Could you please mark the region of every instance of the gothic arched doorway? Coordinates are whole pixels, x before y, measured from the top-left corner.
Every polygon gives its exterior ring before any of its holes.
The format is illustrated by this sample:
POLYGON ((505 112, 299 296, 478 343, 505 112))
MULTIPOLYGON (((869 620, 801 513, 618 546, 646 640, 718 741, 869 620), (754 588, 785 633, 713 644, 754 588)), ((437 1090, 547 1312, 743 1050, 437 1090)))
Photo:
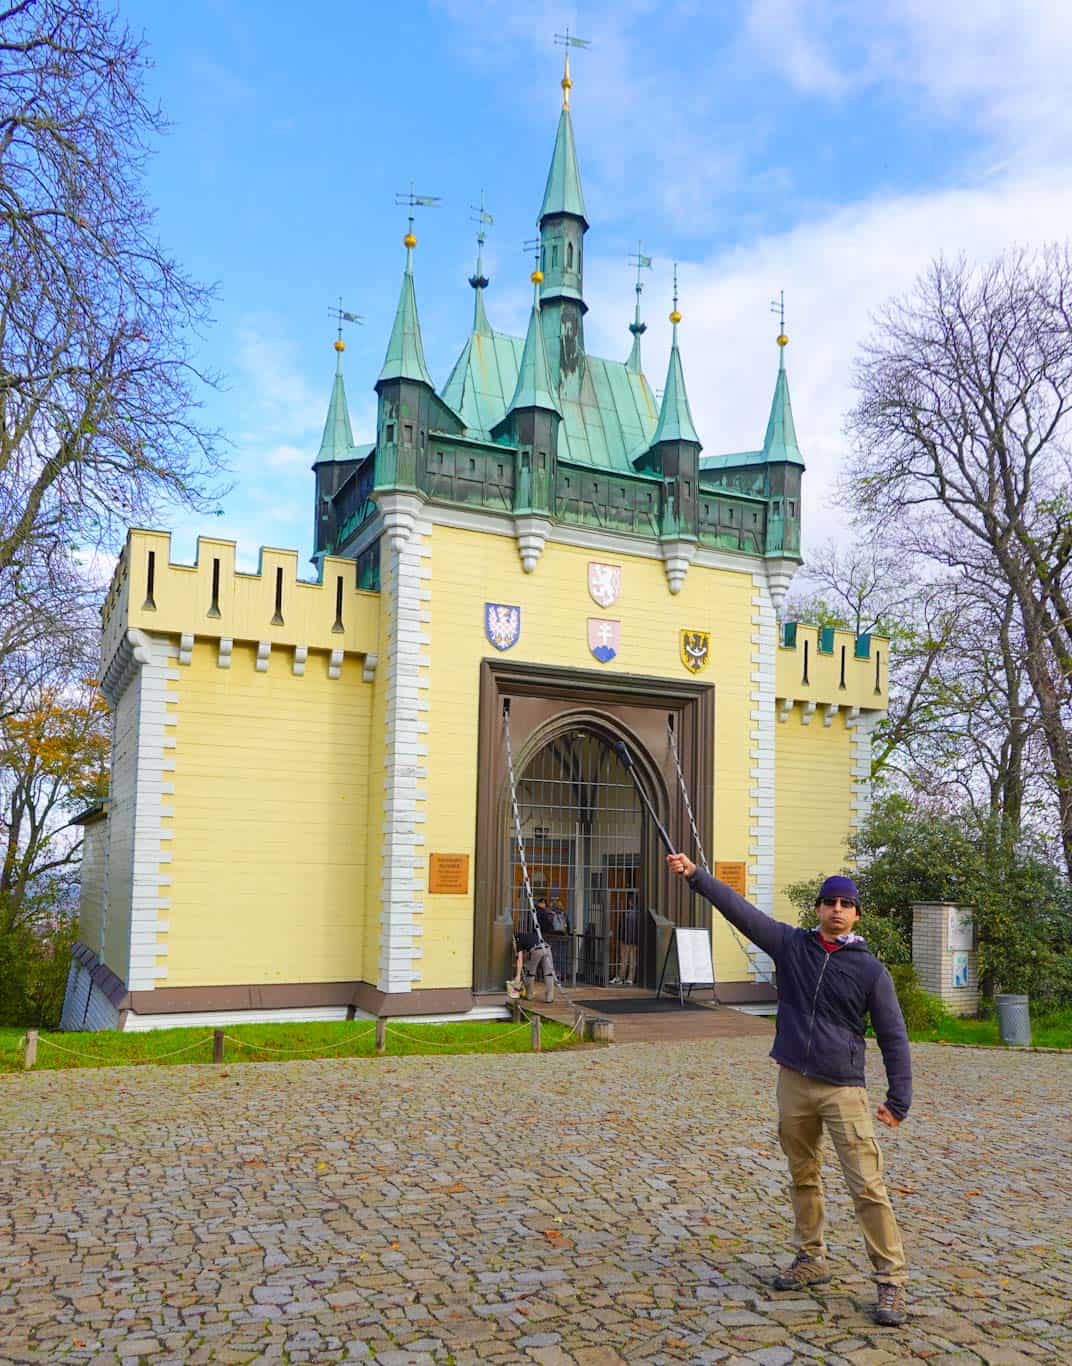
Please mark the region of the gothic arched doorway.
POLYGON ((573 936, 567 974, 598 985, 619 975, 629 932, 623 920, 633 893, 638 913, 637 984, 656 985, 653 911, 677 924, 706 923, 706 913, 680 879, 669 877, 657 834, 613 745, 627 743, 642 790, 678 847, 690 847, 689 824, 666 734, 671 724, 700 829, 710 848, 713 740, 713 688, 695 681, 609 675, 594 671, 489 658, 481 666, 473 941, 473 991, 498 995, 512 969, 512 932, 523 897, 509 780, 511 753, 527 860, 549 901, 554 887, 573 936))
MULTIPOLYGON (((608 738, 591 727, 579 726, 550 737, 529 759, 516 779, 518 810, 525 859, 535 899, 547 908, 545 923, 560 980, 605 985, 624 979, 642 981, 649 975, 643 922, 648 853, 647 818, 630 774, 608 738)), ((505 833, 513 925, 527 928, 528 900, 524 886, 521 853, 512 818, 505 833)))

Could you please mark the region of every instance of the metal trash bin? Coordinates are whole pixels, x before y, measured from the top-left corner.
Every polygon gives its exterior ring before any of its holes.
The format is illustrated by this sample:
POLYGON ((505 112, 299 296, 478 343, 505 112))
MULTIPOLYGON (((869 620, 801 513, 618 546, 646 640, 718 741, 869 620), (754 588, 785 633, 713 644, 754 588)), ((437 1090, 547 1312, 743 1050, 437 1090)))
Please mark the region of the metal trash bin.
POLYGON ((1001 1041, 1007 1045, 1018 1046, 1031 1046, 1031 1033, 1028 996, 1021 994, 999 994, 996 998, 996 1005, 1001 1041))

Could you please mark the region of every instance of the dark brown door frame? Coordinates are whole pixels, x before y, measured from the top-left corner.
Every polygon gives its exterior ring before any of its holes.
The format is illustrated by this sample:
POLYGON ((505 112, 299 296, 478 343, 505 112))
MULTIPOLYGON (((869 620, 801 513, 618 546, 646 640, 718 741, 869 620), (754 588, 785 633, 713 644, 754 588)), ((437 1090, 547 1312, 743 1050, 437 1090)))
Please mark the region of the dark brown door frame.
MULTIPOLYGON (((646 791, 677 847, 694 850, 687 814, 665 740, 667 717, 673 715, 676 741, 698 828, 706 850, 711 851, 715 687, 707 683, 557 667, 487 658, 480 665, 477 806, 475 850, 473 976, 474 991, 498 990, 505 979, 510 949, 510 925, 504 914, 508 873, 503 821, 511 818, 502 724, 504 699, 511 700, 511 733, 516 775, 521 773, 529 757, 556 732, 578 726, 589 727, 612 742, 622 738, 629 745, 646 791)), ((645 857, 647 902, 683 925, 691 923, 693 899, 684 883, 668 875, 655 839, 645 857)))

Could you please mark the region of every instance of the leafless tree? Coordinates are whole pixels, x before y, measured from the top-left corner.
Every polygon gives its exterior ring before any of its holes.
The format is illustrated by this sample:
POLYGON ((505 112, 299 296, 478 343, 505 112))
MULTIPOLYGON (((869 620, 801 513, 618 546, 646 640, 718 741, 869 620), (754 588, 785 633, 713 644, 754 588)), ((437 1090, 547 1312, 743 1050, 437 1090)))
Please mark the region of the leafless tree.
POLYGON ((218 469, 218 439, 197 420, 198 401, 207 377, 193 362, 192 338, 207 319, 212 292, 187 277, 157 241, 143 183, 145 160, 164 122, 142 93, 146 52, 103 0, 0 0, 0 581, 70 570, 61 564, 75 545, 98 545, 132 518, 149 517, 167 500, 202 505, 218 469))
POLYGON ((1072 255, 1067 248, 1053 247, 1036 252, 1017 250, 984 267, 937 261, 909 295, 887 306, 856 370, 859 399, 848 424, 855 445, 847 491, 873 527, 891 529, 940 562, 948 545, 974 544, 976 556, 954 552, 1007 593, 1020 653, 1055 779, 1062 848, 1072 874, 1072 481, 1069 446, 1072 393, 1072 255))

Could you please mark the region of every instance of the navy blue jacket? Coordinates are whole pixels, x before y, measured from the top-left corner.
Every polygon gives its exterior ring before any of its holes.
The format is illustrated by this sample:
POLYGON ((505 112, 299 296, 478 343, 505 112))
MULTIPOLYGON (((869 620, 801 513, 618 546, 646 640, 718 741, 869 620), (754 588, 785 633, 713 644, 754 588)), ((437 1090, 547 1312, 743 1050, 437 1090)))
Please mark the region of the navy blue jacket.
POLYGON ((776 1034, 771 1055, 780 1065, 834 1085, 865 1086, 865 1015, 870 1015, 889 1081, 886 1106, 898 1120, 907 1116, 912 1096, 911 1060, 906 1029, 890 974, 859 938, 828 954, 819 941, 817 931, 798 928, 772 919, 703 869, 697 869, 688 884, 715 905, 725 918, 774 960, 777 971, 778 1008, 776 1034))

